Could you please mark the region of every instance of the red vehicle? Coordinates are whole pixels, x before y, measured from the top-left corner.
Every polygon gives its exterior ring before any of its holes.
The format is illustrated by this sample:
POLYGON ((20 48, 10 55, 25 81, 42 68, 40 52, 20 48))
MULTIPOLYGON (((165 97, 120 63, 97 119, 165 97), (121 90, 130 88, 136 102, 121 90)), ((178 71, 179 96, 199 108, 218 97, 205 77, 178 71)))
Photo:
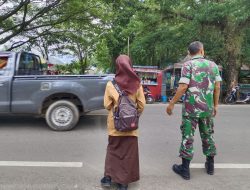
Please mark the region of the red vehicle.
POLYGON ((153 66, 134 66, 134 71, 137 73, 141 80, 141 82, 144 87, 144 88, 148 88, 147 96, 149 97, 148 100, 150 99, 150 102, 154 101, 159 100, 161 99, 162 87, 162 71, 157 68, 159 67, 153 66))

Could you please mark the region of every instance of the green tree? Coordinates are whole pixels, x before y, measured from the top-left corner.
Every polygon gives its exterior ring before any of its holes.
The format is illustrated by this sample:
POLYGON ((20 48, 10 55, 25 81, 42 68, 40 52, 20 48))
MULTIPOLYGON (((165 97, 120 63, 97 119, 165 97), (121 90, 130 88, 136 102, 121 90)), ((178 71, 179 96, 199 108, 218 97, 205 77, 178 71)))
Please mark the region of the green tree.
MULTIPOLYGON (((12 50, 27 44, 28 42, 29 46, 42 39, 48 38, 45 36, 58 36, 59 32, 62 35, 68 32, 68 33, 72 31, 71 25, 77 25, 83 27, 77 27, 81 30, 85 30, 87 26, 89 27, 93 25, 93 23, 102 20, 106 20, 101 16, 105 15, 104 4, 101 0, 59 0, 41 1, 39 4, 31 0, 22 0, 18 1, 10 0, 8 1, 0 1, 0 7, 1 11, 0 14, 0 45, 6 44, 7 50, 12 50), (9 43, 13 41, 12 45, 9 43)), ((90 27, 87 31, 91 31, 90 27)))
POLYGON ((112 62, 112 57, 111 59, 109 48, 108 48, 106 39, 105 38, 101 40, 100 41, 97 45, 96 50, 96 52, 94 57, 95 59, 95 63, 98 68, 106 72, 110 72, 109 69, 110 71, 110 66, 112 62))
POLYGON ((243 40, 250 25, 250 12, 248 11, 250 6, 250 2, 246 0, 202 0, 198 1, 194 0, 188 0, 184 1, 174 1, 174 3, 169 4, 165 4, 166 1, 162 1, 162 12, 167 20, 172 19, 177 19, 183 23, 190 23, 197 24, 197 30, 200 34, 196 39, 203 41, 205 41, 207 35, 211 36, 210 32, 214 33, 211 39, 208 46, 211 50, 215 43, 215 47, 219 47, 216 51, 212 57, 216 60, 220 60, 224 67, 225 79, 226 84, 226 88, 229 93, 230 87, 232 82, 238 82, 238 77, 239 71, 242 64, 241 54, 243 53, 243 40))
POLYGON ((103 34, 104 38, 106 38, 109 51, 109 55, 111 56, 111 64, 110 66, 112 71, 114 71, 114 64, 115 60, 119 54, 128 54, 128 52, 126 48, 128 44, 128 37, 132 43, 133 39, 133 35, 128 33, 124 32, 130 22, 131 19, 136 13, 138 11, 142 8, 142 2, 138 0, 106 0, 107 6, 108 9, 111 14, 109 16, 109 21, 107 24, 107 29, 105 33, 103 34))
POLYGON ((242 56, 242 63, 248 65, 250 65, 250 28, 248 28, 246 32, 246 34, 243 41, 242 56))
POLYGON ((250 2, 246 0, 174 0, 148 0, 143 3, 144 8, 137 12, 130 21, 126 30, 132 30, 135 35, 135 37, 131 45, 132 56, 136 63, 142 64, 163 66, 170 62, 177 61, 184 57, 187 53, 187 47, 190 42, 197 40, 204 42, 207 54, 209 58, 224 66, 225 79, 227 91, 229 91, 231 83, 238 80, 238 76, 239 70, 244 60, 246 61, 249 56, 249 34, 248 34, 250 23, 250 13, 248 10, 250 7, 250 2))
POLYGON ((13 38, 24 34, 29 33, 39 28, 46 28, 47 30, 51 27, 61 23, 68 19, 65 15, 63 11, 67 3, 67 1, 60 0, 56 0, 46 1, 46 3, 42 3, 38 4, 34 3, 30 0, 25 0, 17 1, 11 0, 9 1, 3 1, 0 4, 1 13, 0 14, 0 33, 1 37, 0 40, 0 44, 4 44, 13 38))

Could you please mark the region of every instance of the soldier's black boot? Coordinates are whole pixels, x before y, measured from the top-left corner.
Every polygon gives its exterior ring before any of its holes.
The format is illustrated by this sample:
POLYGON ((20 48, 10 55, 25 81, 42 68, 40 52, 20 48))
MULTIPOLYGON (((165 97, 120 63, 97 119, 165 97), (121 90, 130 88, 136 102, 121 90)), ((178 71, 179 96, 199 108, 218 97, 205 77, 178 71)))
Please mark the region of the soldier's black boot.
POLYGON ((107 176, 106 176, 102 178, 101 181, 101 185, 104 187, 111 187, 111 177, 107 176))
POLYGON ((181 176, 183 179, 188 180, 190 179, 190 171, 189 167, 190 163, 190 160, 189 160, 182 158, 182 164, 180 165, 174 164, 172 168, 174 172, 181 176))
POLYGON ((210 156, 208 156, 206 160, 205 166, 207 174, 212 175, 214 175, 214 157, 210 156))
POLYGON ((118 184, 118 186, 117 190, 127 190, 128 189, 128 185, 118 184))

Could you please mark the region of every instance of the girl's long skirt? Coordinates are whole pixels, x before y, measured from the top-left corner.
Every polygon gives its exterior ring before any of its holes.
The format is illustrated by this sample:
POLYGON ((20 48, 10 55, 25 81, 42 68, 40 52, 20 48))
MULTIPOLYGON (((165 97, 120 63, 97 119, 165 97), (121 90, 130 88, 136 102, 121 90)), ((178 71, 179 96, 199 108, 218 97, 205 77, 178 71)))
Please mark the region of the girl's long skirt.
POLYGON ((140 176, 139 175, 139 163, 138 142, 138 138, 135 136, 109 136, 109 143, 108 143, 106 159, 105 164, 105 176, 110 176, 113 182, 121 184, 128 184, 139 180, 140 176))

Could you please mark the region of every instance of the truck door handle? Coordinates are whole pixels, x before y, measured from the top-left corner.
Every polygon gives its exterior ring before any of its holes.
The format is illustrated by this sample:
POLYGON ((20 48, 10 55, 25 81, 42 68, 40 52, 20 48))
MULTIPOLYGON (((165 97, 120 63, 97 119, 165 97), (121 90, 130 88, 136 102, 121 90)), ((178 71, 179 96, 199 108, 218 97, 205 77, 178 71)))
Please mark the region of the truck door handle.
POLYGON ((4 83, 0 83, 0 87, 4 85, 4 83))

